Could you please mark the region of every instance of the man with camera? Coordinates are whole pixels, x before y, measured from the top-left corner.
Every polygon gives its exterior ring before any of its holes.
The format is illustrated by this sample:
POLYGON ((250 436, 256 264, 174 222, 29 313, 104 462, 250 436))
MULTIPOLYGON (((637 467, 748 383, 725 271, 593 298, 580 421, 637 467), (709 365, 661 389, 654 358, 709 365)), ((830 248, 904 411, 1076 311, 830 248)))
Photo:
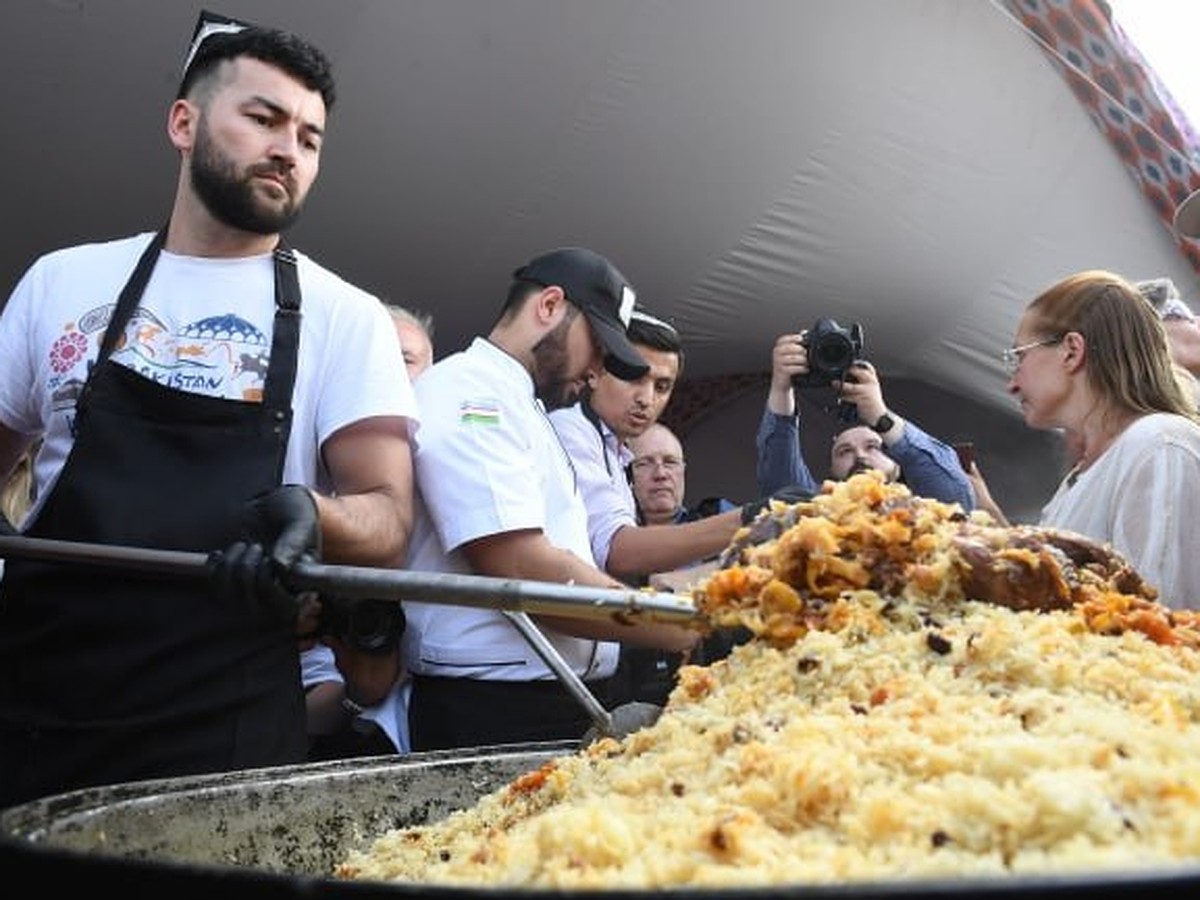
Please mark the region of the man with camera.
POLYGON ((318 633, 302 643, 301 666, 305 690, 311 761, 408 752, 407 703, 408 688, 398 649, 407 622, 401 604, 388 600, 353 600, 324 596, 318 633))
POLYGON ((831 448, 830 478, 840 481, 867 469, 881 470, 889 480, 901 480, 917 495, 959 504, 968 512, 976 506, 973 490, 953 448, 886 408, 876 369, 861 356, 863 346, 862 329, 857 324, 846 330, 830 319, 820 319, 810 330, 780 335, 773 348, 771 385, 756 440, 758 487, 765 494, 789 484, 801 484, 816 492, 820 488, 802 454, 795 389, 830 386, 838 393, 840 427, 831 448))

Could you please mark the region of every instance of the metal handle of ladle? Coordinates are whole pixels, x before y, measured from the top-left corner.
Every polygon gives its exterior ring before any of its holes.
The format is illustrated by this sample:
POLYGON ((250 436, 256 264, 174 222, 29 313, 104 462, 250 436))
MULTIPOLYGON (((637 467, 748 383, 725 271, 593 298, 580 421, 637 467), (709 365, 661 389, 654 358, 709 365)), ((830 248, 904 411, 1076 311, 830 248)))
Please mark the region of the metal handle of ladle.
POLYGON ((613 718, 587 686, 583 680, 567 663, 556 648, 542 632, 524 610, 501 610, 502 614, 508 618, 546 665, 550 668, 576 700, 583 706, 598 730, 605 736, 615 736, 615 727, 613 718))

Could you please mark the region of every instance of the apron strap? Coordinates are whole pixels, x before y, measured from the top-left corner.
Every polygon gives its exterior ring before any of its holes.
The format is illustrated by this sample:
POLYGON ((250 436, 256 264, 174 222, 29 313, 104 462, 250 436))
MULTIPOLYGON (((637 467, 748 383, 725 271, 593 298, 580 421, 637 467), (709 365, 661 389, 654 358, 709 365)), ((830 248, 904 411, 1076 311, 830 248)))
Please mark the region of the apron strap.
POLYGON ((138 304, 155 266, 160 252, 164 248, 167 228, 164 226, 154 237, 139 259, 133 272, 120 293, 115 309, 111 316, 93 369, 109 357, 138 304))
POLYGON ((301 298, 296 254, 281 237, 273 253, 276 310, 273 329, 273 340, 263 397, 264 408, 277 416, 290 410, 297 365, 299 336, 301 298))

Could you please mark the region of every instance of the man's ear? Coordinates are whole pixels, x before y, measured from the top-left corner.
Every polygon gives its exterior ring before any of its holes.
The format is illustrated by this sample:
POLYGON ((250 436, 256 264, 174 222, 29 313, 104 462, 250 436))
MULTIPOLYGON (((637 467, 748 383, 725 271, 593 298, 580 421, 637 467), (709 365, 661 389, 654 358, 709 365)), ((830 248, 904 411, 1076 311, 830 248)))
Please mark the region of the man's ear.
POLYGON ((557 324, 559 319, 564 316, 569 305, 564 293, 560 287, 554 286, 546 286, 534 298, 538 323, 552 329, 557 324))
POLYGON ((193 103, 184 99, 176 99, 168 110, 167 123, 167 132, 172 145, 181 152, 190 151, 194 144, 199 115, 199 108, 193 103))

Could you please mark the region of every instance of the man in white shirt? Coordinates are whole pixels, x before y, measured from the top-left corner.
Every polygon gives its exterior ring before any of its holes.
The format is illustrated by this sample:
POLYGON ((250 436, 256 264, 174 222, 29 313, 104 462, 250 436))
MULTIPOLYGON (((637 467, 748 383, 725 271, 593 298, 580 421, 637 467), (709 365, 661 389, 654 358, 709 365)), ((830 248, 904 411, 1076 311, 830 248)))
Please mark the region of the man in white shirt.
POLYGON ((682 347, 675 328, 637 308, 630 321, 629 338, 649 366, 647 373, 638 379, 624 380, 607 371, 594 374, 578 404, 551 413, 550 419, 574 465, 587 510, 591 548, 598 564, 612 575, 630 583, 643 583, 653 573, 677 569, 716 555, 729 544, 737 530, 761 508, 761 502, 738 507, 717 515, 679 525, 638 525, 637 509, 626 471, 633 458, 626 442, 644 433, 658 419, 669 400, 682 366, 682 347))
POLYGON ((44 440, 33 464, 37 501, 22 529, 30 537, 213 554, 211 580, 125 570, 102 572, 8 558, 0 590, 0 806, 94 785, 290 764, 306 758, 305 714, 296 647, 303 597, 286 583, 287 569, 307 556, 343 564, 395 566, 406 557, 413 485, 408 441, 419 420, 400 354, 379 300, 287 245, 282 236, 299 215, 319 170, 334 84, 325 54, 292 34, 202 16, 165 128, 180 160, 169 219, 158 232, 56 250, 40 257, 23 276, 0 313, 0 482, 35 438, 44 440))
MULTIPOLYGON (((622 379, 607 371, 593 374, 578 404, 551 413, 550 420, 572 460, 587 510, 589 538, 596 562, 610 574, 632 584, 646 584, 652 574, 677 570, 713 557, 730 544, 736 532, 764 507, 762 501, 731 507, 716 514, 671 524, 640 524, 627 470, 634 458, 627 444, 655 424, 668 403, 682 366, 683 353, 679 335, 672 326, 635 307, 628 331, 629 339, 650 368, 640 379, 622 379)), ((629 646, 622 648, 622 688, 630 699, 663 703, 683 655, 629 646)), ((801 499, 787 491, 781 491, 779 499, 801 499)))
MULTIPOLYGON (((648 366, 625 337, 636 295, 613 263, 589 249, 568 247, 542 254, 517 270, 498 320, 486 338, 476 338, 468 349, 437 362, 415 385, 419 407, 425 411, 415 453, 418 497, 408 566, 415 570, 466 573, 607 588, 625 586, 596 566, 588 539, 587 516, 574 467, 550 423, 546 411, 573 403, 590 376, 602 368, 624 379, 640 379, 648 366)), ((413 750, 579 737, 591 723, 582 707, 567 693, 513 625, 499 611, 407 603, 408 626, 403 643, 404 659, 414 676, 409 719, 413 750)), ((620 623, 541 616, 537 620, 551 643, 602 700, 618 661, 618 640, 682 651, 694 645, 697 634, 677 625, 620 623)))

